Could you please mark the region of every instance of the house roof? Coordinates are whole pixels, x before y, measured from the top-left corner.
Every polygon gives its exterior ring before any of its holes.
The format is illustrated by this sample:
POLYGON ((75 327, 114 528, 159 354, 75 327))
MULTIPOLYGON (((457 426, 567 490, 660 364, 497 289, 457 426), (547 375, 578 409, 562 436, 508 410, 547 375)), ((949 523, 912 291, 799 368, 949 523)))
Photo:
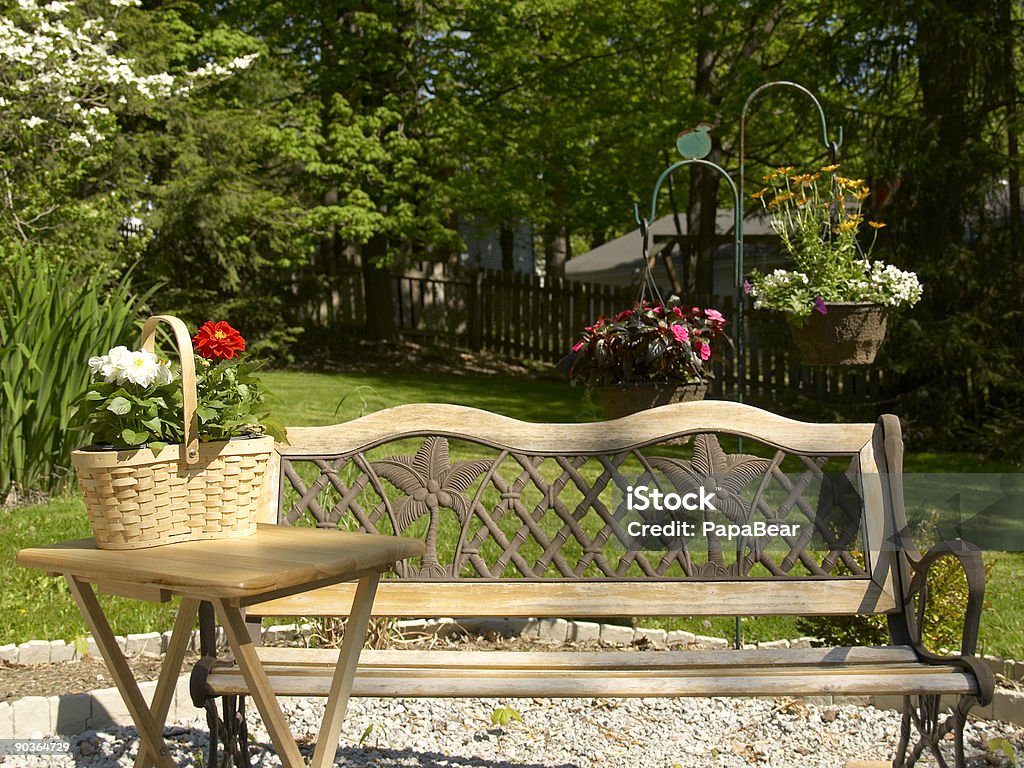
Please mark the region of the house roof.
MULTIPOLYGON (((638 280, 642 265, 642 242, 639 228, 569 260, 566 265, 566 276, 571 279, 617 285, 633 284, 638 280)), ((715 272, 732 275, 734 214, 732 209, 718 209, 716 227, 720 243, 716 255, 715 272)), ((766 217, 758 216, 744 219, 744 235, 745 255, 762 251, 767 243, 774 242, 775 236, 766 217)), ((657 220, 650 225, 652 243, 678 237, 674 216, 670 214, 657 220)), ((662 261, 657 259, 653 274, 659 285, 669 285, 662 261)), ((680 226, 685 240, 688 236, 685 217, 680 216, 680 226)))

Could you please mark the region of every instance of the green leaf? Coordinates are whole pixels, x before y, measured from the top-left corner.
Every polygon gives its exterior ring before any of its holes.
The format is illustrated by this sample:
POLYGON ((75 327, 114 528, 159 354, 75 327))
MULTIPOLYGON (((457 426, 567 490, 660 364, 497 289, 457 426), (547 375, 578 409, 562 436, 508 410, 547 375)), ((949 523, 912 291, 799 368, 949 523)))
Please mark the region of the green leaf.
POLYGON ((127 427, 119 434, 125 445, 132 446, 139 446, 146 442, 150 436, 148 432, 140 432, 127 427))
POLYGON ((491 718, 492 724, 502 727, 506 727, 513 721, 523 722, 523 719, 519 711, 509 706, 496 708, 492 713, 491 718))
POLYGON ((107 410, 117 415, 127 415, 131 410, 131 404, 129 400, 121 396, 113 398, 106 407, 107 410))

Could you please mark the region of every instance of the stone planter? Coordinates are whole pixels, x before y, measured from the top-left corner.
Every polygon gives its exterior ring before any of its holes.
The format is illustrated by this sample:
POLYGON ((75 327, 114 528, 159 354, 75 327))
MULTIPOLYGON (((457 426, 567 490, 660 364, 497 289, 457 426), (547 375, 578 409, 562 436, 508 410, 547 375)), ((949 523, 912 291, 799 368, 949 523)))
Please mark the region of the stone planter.
POLYGON ((824 315, 814 310, 805 323, 799 325, 791 321, 790 326, 793 338, 803 357, 804 362, 809 365, 865 365, 873 363, 879 348, 885 336, 887 325, 887 308, 882 305, 869 303, 838 302, 826 304, 829 312, 824 315))
POLYGON ((605 385, 596 388, 597 396, 603 408, 606 419, 618 418, 652 408, 673 403, 703 400, 707 387, 707 381, 684 384, 678 382, 652 381, 605 385))

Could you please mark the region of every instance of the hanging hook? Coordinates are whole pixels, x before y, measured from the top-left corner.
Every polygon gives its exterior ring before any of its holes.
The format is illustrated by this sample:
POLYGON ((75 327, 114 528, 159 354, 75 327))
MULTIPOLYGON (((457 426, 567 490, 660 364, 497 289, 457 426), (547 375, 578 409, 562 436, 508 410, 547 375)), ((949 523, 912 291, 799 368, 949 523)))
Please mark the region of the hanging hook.
POLYGON ((832 141, 828 143, 829 164, 834 165, 838 163, 839 153, 839 148, 842 142, 842 127, 840 126, 838 131, 839 135, 838 141, 832 141))

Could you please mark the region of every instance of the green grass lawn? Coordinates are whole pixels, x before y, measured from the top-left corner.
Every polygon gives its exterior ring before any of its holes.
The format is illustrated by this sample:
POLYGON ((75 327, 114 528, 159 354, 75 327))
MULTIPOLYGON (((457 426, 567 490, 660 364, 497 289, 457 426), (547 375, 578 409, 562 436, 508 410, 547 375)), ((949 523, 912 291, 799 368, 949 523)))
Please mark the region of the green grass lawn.
MULTIPOLYGON (((318 425, 345 421, 375 410, 410 402, 443 402, 474 406, 529 421, 591 421, 599 416, 580 391, 557 382, 498 375, 424 375, 416 373, 365 375, 293 372, 267 372, 262 376, 277 398, 276 413, 288 425, 318 425)), ((0 609, 7 620, 0 628, 0 644, 22 642, 29 639, 72 639, 86 632, 65 584, 36 571, 8 567, 8 576, 0 590, 0 609)), ((1024 619, 1018 613, 1024 591, 1024 553, 989 554, 992 567, 982 633, 984 652, 1019 658, 1024 654, 1024 619)), ((84 507, 77 498, 60 498, 45 504, 0 512, 0 562, 12 563, 15 552, 23 547, 90 535, 84 507)), ((170 627, 174 604, 156 605, 106 596, 103 601, 116 633, 162 631, 170 627)), ((908 472, 937 472, 960 471, 987 472, 1008 471, 1008 467, 961 455, 923 453, 907 455, 908 472)), ((743 620, 743 635, 746 642, 799 636, 795 618, 758 617, 743 620)), ((701 634, 732 637, 735 620, 725 617, 706 619, 642 619, 642 625, 686 629, 701 634)))

